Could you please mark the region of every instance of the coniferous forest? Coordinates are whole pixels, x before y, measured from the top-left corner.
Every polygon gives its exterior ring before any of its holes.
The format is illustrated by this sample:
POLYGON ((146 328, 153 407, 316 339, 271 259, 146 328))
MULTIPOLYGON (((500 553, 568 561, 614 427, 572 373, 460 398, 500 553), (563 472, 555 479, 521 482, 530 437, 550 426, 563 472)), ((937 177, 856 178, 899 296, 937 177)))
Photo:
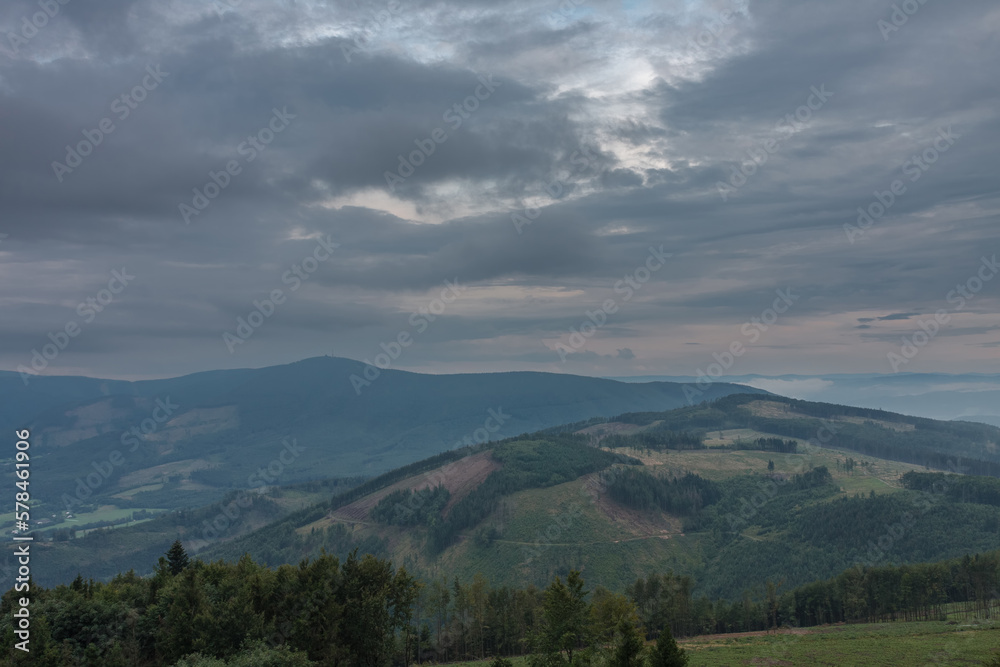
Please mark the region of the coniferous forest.
POLYGON ((939 563, 878 567, 855 566, 833 578, 782 591, 782 583, 769 581, 762 590, 732 601, 693 596, 694 581, 667 571, 640 578, 621 593, 587 585, 581 573, 573 570, 542 588, 494 587, 481 575, 468 582, 447 579, 422 581, 384 559, 352 553, 343 562, 329 555, 270 570, 247 557, 233 563, 190 560, 178 541, 159 561, 154 575, 142 578, 129 571, 105 583, 81 579, 52 588, 32 587, 29 594, 33 625, 31 656, 15 649, 13 614, 20 594, 9 590, 0 602, 4 628, 0 648, 8 664, 99 667, 302 667, 317 665, 372 667, 528 655, 532 665, 638 666, 645 657, 653 665, 686 664, 672 637, 831 623, 934 619, 943 617, 946 605, 952 614, 984 615, 995 614, 1000 585, 1000 552, 972 555, 939 563), (644 648, 648 639, 658 639, 656 647, 644 648))

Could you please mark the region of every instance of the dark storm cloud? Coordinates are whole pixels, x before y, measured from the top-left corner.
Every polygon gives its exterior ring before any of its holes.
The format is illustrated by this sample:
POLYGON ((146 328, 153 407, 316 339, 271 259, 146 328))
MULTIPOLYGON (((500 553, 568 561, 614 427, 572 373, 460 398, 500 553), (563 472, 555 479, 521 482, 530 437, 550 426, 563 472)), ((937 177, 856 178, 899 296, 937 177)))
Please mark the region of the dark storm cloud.
MULTIPOLYGON (((169 7, 139 0, 68 4, 15 53, 0 53, 0 196, 5 318, 0 328, 3 367, 13 369, 107 282, 108 271, 127 264, 137 279, 58 360, 67 369, 99 375, 156 374, 271 363, 324 353, 361 357, 408 326, 407 318, 455 278, 469 289, 423 334, 404 362, 423 369, 474 370, 477 361, 562 370, 550 345, 610 297, 621 307, 573 362, 601 373, 687 363, 691 340, 723 350, 741 324, 770 306, 776 289, 792 288, 801 297, 759 349, 788 351, 758 363, 822 372, 850 341, 881 340, 881 327, 944 307, 946 295, 996 251, 998 96, 994 75, 1000 14, 993 3, 927 4, 885 40, 876 22, 890 17, 891 3, 754 2, 705 47, 695 42, 704 25, 732 3, 593 3, 559 14, 559 2, 406 2, 387 22, 372 21, 372 6, 350 3, 173 3, 169 7), (245 347, 229 354, 220 335, 275 288, 289 299, 245 347), (294 293, 281 276, 309 256, 320 237, 341 244, 294 293), (853 243, 844 230, 898 178, 907 188, 853 243), (53 167, 106 117, 116 128, 61 179, 53 167), (620 286, 661 245, 675 256, 626 301, 620 286), (944 127, 959 137, 912 182, 903 165, 932 146, 944 127), (723 201, 718 189, 770 139, 779 147, 723 201), (241 168, 197 216, 181 213, 232 160, 241 168), (385 182, 437 129, 448 136, 399 183, 385 182), (291 122, 249 161, 245 142, 268 127, 276 109, 291 122), (120 118, 121 100, 142 85, 152 66, 167 74, 120 118), (833 94, 804 120, 778 128, 777 121, 799 111, 819 88, 833 94), (466 103, 458 128, 444 117, 466 103)), ((944 337, 969 343, 948 363, 975 367, 983 324, 957 320, 944 337)), ((4 35, 38 7, 20 0, 0 9, 4 35)), ((996 310, 995 283, 969 303, 967 316, 996 310)))

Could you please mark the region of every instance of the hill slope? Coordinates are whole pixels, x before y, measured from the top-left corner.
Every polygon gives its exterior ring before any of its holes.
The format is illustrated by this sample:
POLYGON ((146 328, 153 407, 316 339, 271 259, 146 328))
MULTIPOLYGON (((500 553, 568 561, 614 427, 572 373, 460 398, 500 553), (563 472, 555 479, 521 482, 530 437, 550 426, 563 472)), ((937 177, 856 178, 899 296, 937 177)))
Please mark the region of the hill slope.
POLYGON ((701 592, 734 598, 771 580, 787 587, 829 576, 853 565, 927 561, 1000 547, 1000 480, 979 477, 982 487, 965 487, 966 476, 924 477, 925 457, 970 468, 971 455, 988 464, 1000 439, 1000 429, 982 425, 936 421, 780 398, 745 395, 722 398, 713 404, 661 413, 625 414, 612 420, 597 419, 438 457, 370 481, 339 497, 231 541, 211 543, 200 557, 235 559, 246 552, 273 565, 326 551, 343 555, 355 547, 387 556, 426 577, 467 578, 480 571, 496 584, 544 584, 552 575, 583 567, 589 582, 619 589, 651 571, 670 571, 693 576, 701 592))
MULTIPOLYGON (((278 367, 200 373, 172 379, 132 382, 56 377, 33 377, 26 388, 16 373, 0 372, 0 425, 6 430, 28 428, 32 431, 33 472, 38 498, 50 498, 46 517, 74 501, 124 508, 171 508, 200 505, 219 499, 227 489, 384 472, 462 444, 527 432, 570 421, 636 409, 661 410, 685 404, 681 386, 669 383, 628 384, 588 377, 539 373, 470 374, 433 376, 390 370, 356 392, 351 376, 364 377, 365 364, 325 356, 278 367)), ((713 387, 713 397, 746 390, 722 383, 713 387)), ((12 474, 11 462, 5 462, 4 473, 12 474)))

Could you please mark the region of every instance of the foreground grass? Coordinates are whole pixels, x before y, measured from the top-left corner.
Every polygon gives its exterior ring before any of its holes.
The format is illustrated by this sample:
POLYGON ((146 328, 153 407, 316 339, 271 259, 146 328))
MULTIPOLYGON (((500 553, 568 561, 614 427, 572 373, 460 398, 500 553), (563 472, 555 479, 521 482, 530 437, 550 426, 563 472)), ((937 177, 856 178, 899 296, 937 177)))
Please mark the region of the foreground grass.
POLYGON ((917 622, 838 626, 802 629, 774 635, 720 635, 692 638, 681 643, 691 656, 690 667, 737 665, 824 665, 848 667, 855 666, 981 665, 1000 649, 1000 624, 993 622, 977 623, 973 621, 954 624, 942 622, 917 622))
MULTIPOLYGON (((734 667, 748 665, 793 667, 820 666, 843 667, 887 667, 960 666, 971 667, 983 665, 1000 650, 1000 622, 961 621, 956 624, 941 622, 908 622, 830 626, 790 630, 778 634, 748 633, 697 637, 678 642, 690 655, 689 667, 734 667)), ((458 663, 464 666, 488 667, 490 661, 458 663)), ((526 667, 526 659, 521 657, 513 659, 515 667, 526 667)))

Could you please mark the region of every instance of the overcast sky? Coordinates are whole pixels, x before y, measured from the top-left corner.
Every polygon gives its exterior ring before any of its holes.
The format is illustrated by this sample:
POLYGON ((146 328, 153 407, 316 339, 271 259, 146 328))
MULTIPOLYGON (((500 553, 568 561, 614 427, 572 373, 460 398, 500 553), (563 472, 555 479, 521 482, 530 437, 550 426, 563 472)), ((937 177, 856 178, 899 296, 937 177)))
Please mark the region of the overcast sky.
POLYGON ((631 0, 314 2, 299 0, 71 1, 47 17, 34 1, 7 0, 0 8, 0 368, 30 367, 34 349, 63 344, 41 372, 121 378, 162 377, 208 369, 264 366, 327 354, 371 361, 401 335, 405 343, 391 367, 426 372, 541 370, 593 375, 696 374, 737 342, 743 346, 727 373, 894 372, 889 353, 903 354, 903 336, 917 344, 899 371, 995 371, 1000 348, 1000 282, 989 262, 999 252, 1000 6, 993 0, 909 2, 909 16, 886 2, 631 0), (858 227, 859 206, 875 213, 858 227), (273 290, 281 290, 279 305, 265 304, 273 290))

